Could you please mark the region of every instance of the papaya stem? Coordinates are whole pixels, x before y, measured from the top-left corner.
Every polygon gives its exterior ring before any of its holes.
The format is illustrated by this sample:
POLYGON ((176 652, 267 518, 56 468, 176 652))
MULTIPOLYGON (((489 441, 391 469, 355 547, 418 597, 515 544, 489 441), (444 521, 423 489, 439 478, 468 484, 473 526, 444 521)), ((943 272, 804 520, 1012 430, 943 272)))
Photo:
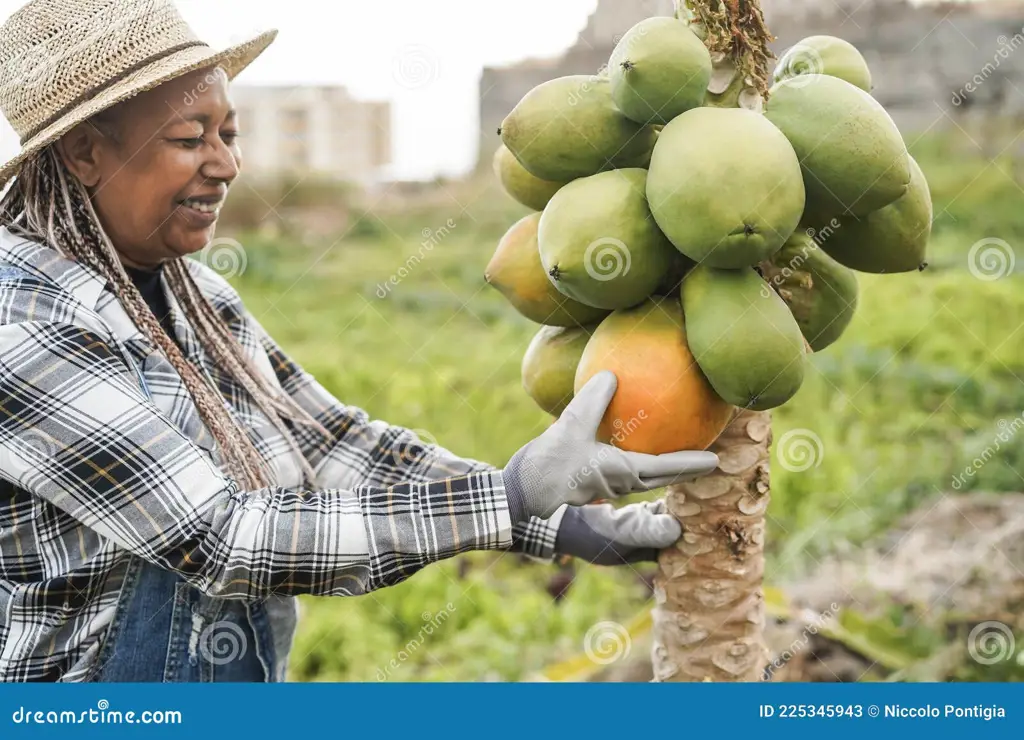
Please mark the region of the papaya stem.
POLYGON ((769 81, 768 68, 771 60, 775 58, 769 46, 775 39, 768 29, 758 0, 676 0, 676 18, 701 24, 707 33, 705 44, 712 54, 721 53, 732 59, 744 80, 750 78, 750 83, 764 101, 768 98, 769 81))

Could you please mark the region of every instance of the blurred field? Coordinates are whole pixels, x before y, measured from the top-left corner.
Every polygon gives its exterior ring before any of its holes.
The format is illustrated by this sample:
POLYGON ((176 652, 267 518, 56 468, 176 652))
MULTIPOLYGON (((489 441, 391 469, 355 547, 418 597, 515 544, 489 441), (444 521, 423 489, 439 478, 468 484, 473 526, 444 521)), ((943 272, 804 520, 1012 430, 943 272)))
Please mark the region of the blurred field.
MULTIPOLYGON (((954 489, 953 481, 1024 409, 1024 274, 983 281, 968 268, 968 252, 980 239, 999 238, 1016 249, 1017 270, 1024 270, 1024 195, 1009 161, 990 162, 964 137, 920 140, 912 147, 931 183, 936 210, 930 270, 917 274, 862 278, 861 310, 843 340, 813 359, 814 369, 797 398, 774 414, 775 455, 788 454, 793 471, 802 466, 800 440, 811 442, 811 468, 795 473, 773 461, 768 582, 799 576, 826 554, 852 549, 928 498, 954 489)), ((482 279, 483 270, 501 233, 524 211, 505 198, 486 177, 473 183, 442 183, 428 195, 357 203, 347 198, 340 234, 328 225, 297 232, 286 224, 266 233, 266 204, 240 184, 226 235, 245 246, 246 271, 234 280, 252 312, 282 344, 336 396, 394 424, 411 427, 459 454, 500 465, 549 422, 519 387, 519 361, 536 328, 520 317, 482 279)), ((641 573, 579 566, 573 584, 557 604, 548 591, 556 567, 524 563, 519 557, 476 554, 427 569, 400 586, 357 599, 305 599, 304 617, 291 672, 296 680, 510 680, 528 678, 545 666, 580 652, 586 630, 601 620, 623 621, 642 610, 650 594, 641 573), (427 637, 422 630, 441 611, 446 615, 427 637)), ((1005 443, 959 490, 1024 491, 1024 437, 1005 443)), ((313 198, 323 208, 323 192, 313 198)))

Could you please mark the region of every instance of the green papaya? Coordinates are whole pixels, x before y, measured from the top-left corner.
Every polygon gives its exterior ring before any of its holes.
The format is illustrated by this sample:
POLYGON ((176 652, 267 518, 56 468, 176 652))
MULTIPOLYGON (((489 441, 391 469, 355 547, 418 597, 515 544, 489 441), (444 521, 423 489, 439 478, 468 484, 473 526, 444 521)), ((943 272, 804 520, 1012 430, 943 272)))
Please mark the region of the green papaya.
POLYGON ((695 262, 721 268, 739 268, 752 266, 776 253, 797 226, 805 208, 805 194, 799 159, 784 135, 761 115, 750 110, 706 107, 685 112, 664 127, 654 151, 648 177, 647 196, 654 219, 678 250, 695 262))
POLYGON ((527 393, 541 409, 555 416, 559 416, 574 396, 574 381, 579 361, 596 326, 586 327, 542 327, 532 340, 524 356, 521 369, 523 386, 527 393))
POLYGON ((532 321, 545 325, 574 327, 598 321, 606 316, 609 312, 574 301, 558 291, 547 277, 540 259, 537 236, 541 213, 534 213, 525 217, 511 227, 501 240, 495 253, 484 272, 486 281, 504 295, 518 312, 532 321))
POLYGON ((711 76, 712 64, 708 50, 684 21, 669 17, 652 17, 641 21, 624 34, 612 53, 609 64, 613 100, 627 117, 641 124, 666 124, 681 113, 702 105, 711 76))
POLYGON ((805 231, 797 231, 771 260, 769 264, 762 264, 767 282, 778 292, 790 309, 803 335, 814 352, 821 351, 835 342, 850 324, 857 308, 859 289, 856 274, 834 260, 805 231))
POLYGON ((536 211, 542 211, 554 194, 566 183, 544 180, 533 175, 524 168, 503 143, 495 153, 493 160, 493 170, 507 194, 519 203, 536 211))
POLYGON ((564 182, 618 168, 647 167, 657 137, 653 127, 636 123, 620 112, 612 99, 610 79, 597 76, 575 75, 554 79, 537 86, 522 99, 504 121, 500 130, 502 141, 528 172, 541 179, 558 182, 564 182))
POLYGON ((676 250, 673 256, 673 261, 663 278, 654 292, 654 295, 665 296, 671 295, 678 296, 681 282, 685 276, 696 264, 690 259, 676 250))
POLYGON ((725 270, 699 265, 683 279, 681 297, 689 346, 700 368, 716 392, 726 401, 736 406, 757 410, 767 410, 781 405, 793 397, 802 385, 805 371, 805 344, 801 331, 788 307, 770 286, 751 268, 725 270))
POLYGON ((866 92, 872 92, 871 73, 865 60, 856 47, 844 40, 833 36, 823 35, 815 35, 802 40, 787 50, 779 60, 774 71, 774 81, 779 82, 802 75, 822 74, 842 79, 866 92))
POLYGON ((927 180, 916 161, 911 158, 911 181, 907 193, 892 204, 858 219, 851 216, 836 218, 830 227, 817 227, 818 239, 825 251, 839 263, 855 270, 868 273, 901 273, 923 269, 926 265, 926 252, 932 226, 933 208, 927 180))
POLYGON ((652 218, 645 196, 647 172, 639 167, 612 171, 573 181, 557 192, 542 215, 539 226, 539 246, 541 261, 549 278, 560 292, 581 303, 603 309, 613 310, 638 305, 652 294, 675 264, 674 248, 652 218))
POLYGON ((842 79, 825 75, 810 74, 782 81, 771 88, 764 115, 786 135, 800 159, 807 193, 807 210, 817 218, 849 213, 860 216, 882 208, 900 198, 906 191, 910 182, 909 154, 898 129, 883 107, 867 93, 842 79))

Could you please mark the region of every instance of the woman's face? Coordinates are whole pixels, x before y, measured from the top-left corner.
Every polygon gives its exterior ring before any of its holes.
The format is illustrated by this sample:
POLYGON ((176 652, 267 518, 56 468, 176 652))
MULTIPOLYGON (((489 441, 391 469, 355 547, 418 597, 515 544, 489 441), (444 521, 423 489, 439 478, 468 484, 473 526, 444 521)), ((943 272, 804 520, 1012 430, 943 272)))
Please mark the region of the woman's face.
POLYGON ((166 260, 198 252, 212 240, 219 211, 231 183, 237 178, 241 163, 236 116, 229 99, 227 77, 220 68, 196 72, 147 91, 113 109, 101 128, 84 124, 61 141, 65 162, 87 187, 100 220, 125 263, 137 267, 153 267, 166 260))

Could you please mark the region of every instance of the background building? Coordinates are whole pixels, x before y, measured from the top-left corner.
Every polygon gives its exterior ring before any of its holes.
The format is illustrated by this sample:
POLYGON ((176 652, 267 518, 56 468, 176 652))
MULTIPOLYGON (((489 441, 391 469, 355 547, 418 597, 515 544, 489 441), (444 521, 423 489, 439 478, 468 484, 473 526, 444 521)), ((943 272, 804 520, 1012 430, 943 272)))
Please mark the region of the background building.
POLYGON ((353 182, 365 186, 373 185, 384 176, 383 168, 391 163, 391 111, 388 102, 360 101, 353 99, 343 87, 306 86, 253 86, 237 85, 231 89, 239 113, 246 172, 258 177, 311 175, 353 182))
MULTIPOLYGON (((1024 4, 1016 0, 983 0, 971 3, 939 3, 913 4, 904 0, 763 0, 768 27, 778 39, 772 46, 777 56, 805 36, 828 33, 846 39, 859 48, 872 70, 875 95, 905 132, 923 131, 967 116, 1020 118, 1024 111, 1024 4), (966 99, 953 103, 957 94, 966 99)), ((481 165, 485 164, 498 144, 497 127, 522 96, 537 84, 561 75, 596 73, 605 63, 621 35, 639 20, 654 15, 671 15, 673 0, 601 0, 575 44, 559 58, 527 61, 513 66, 484 69, 480 85, 481 165)))

